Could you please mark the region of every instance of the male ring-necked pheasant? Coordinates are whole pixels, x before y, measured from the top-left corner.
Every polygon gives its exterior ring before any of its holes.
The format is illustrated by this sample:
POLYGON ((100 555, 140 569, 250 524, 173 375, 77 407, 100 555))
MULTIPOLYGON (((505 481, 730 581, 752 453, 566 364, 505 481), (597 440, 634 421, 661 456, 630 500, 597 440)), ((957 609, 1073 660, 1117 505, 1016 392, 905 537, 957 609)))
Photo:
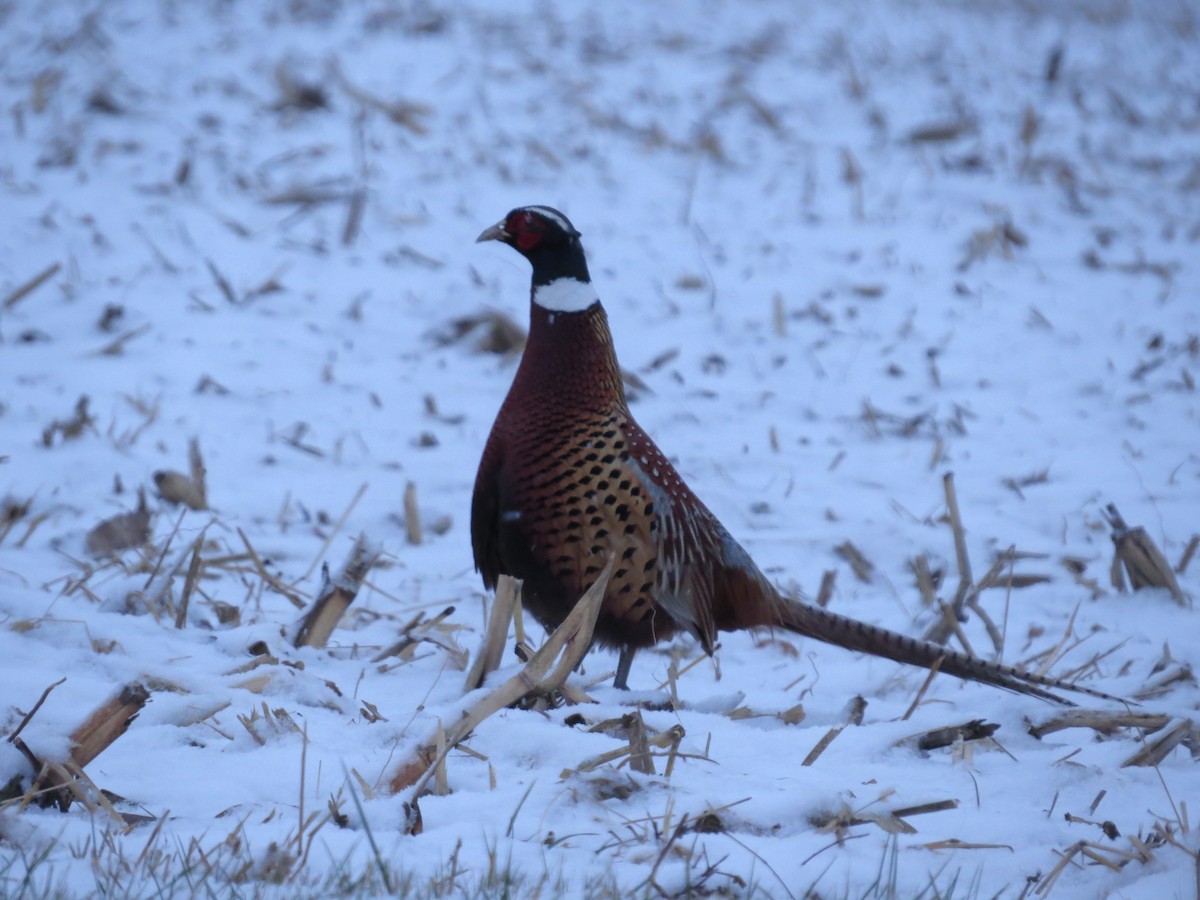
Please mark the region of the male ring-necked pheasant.
POLYGON ((579 233, 562 213, 542 205, 516 209, 480 235, 477 241, 498 240, 513 247, 533 264, 530 331, 520 364, 484 449, 473 494, 471 532, 475 563, 489 589, 503 573, 523 580, 522 604, 548 629, 558 627, 613 554, 616 564, 594 629, 595 641, 620 652, 615 684, 624 689, 635 652, 686 630, 711 654, 719 631, 772 626, 847 648, 1070 705, 1050 689, 1070 690, 1114 700, 1100 692, 988 662, 789 599, 772 586, 744 550, 692 491, 630 414, 605 312, 591 283, 579 233))

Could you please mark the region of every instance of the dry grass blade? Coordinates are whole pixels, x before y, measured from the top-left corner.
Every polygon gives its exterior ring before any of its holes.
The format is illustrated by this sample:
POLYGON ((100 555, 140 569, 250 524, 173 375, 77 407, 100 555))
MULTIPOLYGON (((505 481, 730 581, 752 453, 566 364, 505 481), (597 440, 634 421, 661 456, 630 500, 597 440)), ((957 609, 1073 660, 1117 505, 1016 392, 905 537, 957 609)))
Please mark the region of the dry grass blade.
POLYGON ((257 710, 252 710, 251 715, 240 714, 236 715, 239 722, 255 742, 260 746, 266 746, 267 741, 258 731, 256 726, 258 715, 257 710))
POLYGON ((303 609, 305 605, 304 601, 290 588, 268 572, 260 556, 250 543, 244 532, 239 527, 237 531, 245 546, 250 559, 259 575, 267 585, 286 598, 297 608, 303 609))
MULTIPOLYGON (((801 763, 805 767, 812 765, 844 729, 847 725, 841 725, 829 729, 826 733, 817 743, 801 763)), ((860 696, 855 698, 848 712, 848 719, 847 724, 861 725, 867 702, 860 696)))
POLYGON ((1189 664, 1173 666, 1153 681, 1148 683, 1141 689, 1135 693, 1134 698, 1138 700, 1152 699, 1166 694, 1175 685, 1185 683, 1191 683, 1195 681, 1195 676, 1189 664))
POLYGON ((687 735, 682 725, 676 724, 663 733, 671 736, 667 758, 667 762, 664 772, 664 777, 669 781, 672 777, 676 761, 680 756, 680 748, 683 738, 687 735))
POLYGON ((873 575, 874 566, 853 543, 848 540, 834 548, 836 553, 850 565, 856 577, 863 583, 871 583, 873 575))
POLYGON ((362 217, 366 206, 367 194, 365 189, 359 188, 352 193, 348 204, 346 220, 344 224, 341 236, 342 246, 347 247, 354 245, 360 230, 362 217))
POLYGON ((202 562, 201 553, 203 542, 203 532, 193 544, 192 558, 187 571, 176 612, 175 625, 176 629, 182 629, 186 626, 187 615, 190 599, 198 579, 202 562))
POLYGON ((774 333, 781 338, 786 338, 788 333, 787 322, 787 312, 785 302, 782 294, 777 291, 773 296, 772 300, 774 333))
POLYGON ((2 305, 4 309, 12 309, 22 300, 56 275, 61 269, 61 263, 55 262, 29 280, 12 290, 4 299, 2 305))
POLYGON ((690 823, 689 815, 685 813, 668 838, 664 843, 652 867, 646 882, 654 887, 664 897, 671 896, 656 882, 657 874, 660 867, 679 838, 688 831, 690 823))
POLYGON ((968 842, 952 838, 920 845, 925 849, 932 850, 974 850, 1003 849, 1015 853, 1015 849, 1012 845, 1004 844, 995 844, 968 842))
POLYGON ((1088 560, 1077 557, 1065 556, 1061 561, 1076 583, 1086 588, 1090 593, 1093 600, 1098 599, 1106 593, 1095 578, 1086 575, 1088 560))
MULTIPOLYGON (((1080 851, 1083 855, 1097 863, 1104 866, 1113 872, 1119 874, 1122 870, 1122 866, 1125 860, 1118 862, 1110 858, 1106 854, 1107 848, 1097 848, 1089 842, 1085 842, 1080 851)), ((1125 855, 1119 854, 1118 859, 1125 855)))
POLYGON ((918 126, 909 132, 907 139, 911 144, 936 143, 945 143, 954 141, 975 131, 977 127, 975 121, 967 119, 941 122, 918 126))
POLYGON ((124 354, 125 346, 137 338, 151 331, 152 325, 146 324, 135 329, 127 330, 94 352, 98 356, 120 356, 124 354))
MULTIPOLYGON (((939 622, 947 629, 949 634, 954 636, 960 644, 964 653, 969 656, 976 655, 967 636, 960 623, 960 616, 955 614, 954 607, 939 600, 937 606, 940 616, 939 622)), ((930 628, 936 627, 937 623, 930 628)))
POLYGON ((953 533, 957 568, 960 576, 959 585, 954 599, 942 616, 926 631, 925 640, 935 643, 944 644, 955 631, 973 581, 971 566, 965 539, 965 533, 962 523, 958 505, 953 473, 946 473, 943 480, 949 522, 953 533))
POLYGON ((67 812, 72 802, 77 801, 90 813, 96 808, 84 787, 62 763, 48 762, 42 766, 38 776, 33 785, 33 792, 38 798, 39 806, 46 807, 56 804, 61 812, 67 812))
MULTIPOLYGON (((10 495, 5 497, 0 508, 0 544, 2 544, 15 525, 28 515, 33 502, 33 496, 23 500, 18 500, 10 495)), ((0 462, 8 458, 0 454, 0 462)))
POLYGON ((901 718, 902 721, 907 721, 918 708, 932 684, 940 669, 943 660, 939 657, 930 668, 929 671, 918 690, 906 711, 901 718))
MULTIPOLYGON (((25 532, 17 541, 15 545, 18 549, 23 548, 40 525, 50 518, 51 512, 47 510, 40 513, 30 518, 25 532)), ((14 523, 7 521, 0 525, 0 543, 2 543, 4 538, 14 523)))
POLYGON ((96 805, 105 811, 119 825, 119 830, 126 833, 131 830, 137 817, 130 821, 115 809, 108 796, 95 783, 79 765, 71 761, 63 763, 60 770, 72 779, 72 787, 78 795, 82 793, 81 788, 86 788, 87 792, 82 794, 85 804, 91 809, 90 799, 94 799, 96 805))
POLYGON ((1061 874, 1083 848, 1083 842, 1078 842, 1062 853, 1059 860, 1054 867, 1042 880, 1035 889, 1034 893, 1040 896, 1048 895, 1061 874))
POLYGON ((850 827, 871 824, 875 825, 888 834, 913 834, 918 830, 905 820, 907 817, 955 809, 958 807, 958 800, 948 799, 890 811, 876 813, 862 809, 854 810, 844 806, 835 812, 825 812, 810 819, 811 823, 822 833, 841 832, 850 827))
POLYGON ((360 534, 340 574, 331 580, 326 567, 322 587, 317 598, 302 620, 294 641, 295 646, 325 647, 331 632, 355 598, 368 572, 379 560, 381 553, 380 548, 368 541, 364 535, 360 534))
POLYGON ((187 548, 179 552, 168 562, 168 556, 183 522, 185 511, 181 511, 171 531, 163 543, 161 550, 157 551, 155 561, 141 594, 131 594, 129 601, 139 600, 146 609, 157 618, 166 605, 169 592, 176 574, 187 558, 187 548))
POLYGON ((207 471, 200 448, 198 438, 194 436, 189 439, 188 446, 189 475, 203 505, 201 508, 207 508, 207 471))
POLYGON ((1047 468, 1019 477, 1009 477, 1003 478, 1001 483, 1020 498, 1025 499, 1023 488, 1047 483, 1049 479, 1049 472, 1047 468))
POLYGON ((1082 601, 1078 601, 1072 610, 1064 626, 1062 636, 1054 646, 1034 656, 1031 661, 1041 659, 1036 671, 1039 675, 1046 676, 1061 656, 1079 644, 1079 639, 1072 643, 1076 621, 1082 601))
POLYGON ((1200 545, 1200 534, 1194 534, 1189 541, 1185 548, 1175 569, 1176 573, 1181 575, 1185 573, 1187 568, 1200 545))
POLYGON ((1110 820, 1098 821, 1088 818, 1074 815, 1068 811, 1064 816, 1065 821, 1072 824, 1082 824, 1094 826, 1101 830, 1106 838, 1110 840, 1117 840, 1121 835, 1120 831, 1116 824, 1110 820))
POLYGON ((842 167, 842 181, 853 189, 853 214, 856 219, 863 220, 865 213, 863 174, 862 167, 853 153, 849 148, 844 146, 839 148, 842 167))
POLYGON ((295 184, 278 191, 267 194, 262 197, 263 202, 272 205, 297 205, 305 207, 344 202, 353 198, 353 191, 344 185, 345 179, 334 179, 311 184, 295 184))
POLYGON ((362 105, 383 112, 391 121, 408 129, 418 135, 426 134, 429 130, 423 119, 433 114, 433 109, 425 104, 409 101, 388 101, 374 95, 350 82, 341 71, 339 66, 335 60, 331 65, 332 75, 347 94, 362 105))
POLYGON ((913 572, 918 590, 921 595, 923 606, 932 607, 936 602, 936 592, 934 578, 929 566, 929 560, 925 554, 921 554, 911 560, 910 565, 913 572))
MULTIPOLYGON (((528 696, 547 692, 560 685, 583 657, 590 645, 594 626, 614 565, 614 559, 610 556, 608 563, 568 616, 519 672, 464 711, 463 715, 447 732, 445 743, 447 753, 488 717, 528 696)), ((394 793, 411 788, 411 796, 418 797, 439 761, 436 739, 421 744, 397 767, 389 781, 389 790, 394 793)))
POLYGON ((1013 574, 1000 579, 994 582, 990 586, 1016 590, 1023 589, 1050 582, 1053 580, 1052 576, 1038 573, 1025 573, 1023 574, 1013 574))
POLYGON ((972 591, 964 605, 973 611, 979 618, 993 644, 998 659, 1003 656, 1004 638, 1002 633, 992 620, 990 616, 982 606, 977 591, 972 591))
MULTIPOLYGON (((576 774, 589 772, 609 763, 629 756, 632 749, 630 743, 626 745, 586 759, 573 769, 567 768, 560 775, 561 779, 576 774)), ((647 752, 651 749, 671 749, 676 752, 679 745, 686 733, 681 725, 676 724, 666 730, 647 737, 647 752)), ((668 769, 664 774, 669 777, 671 773, 670 760, 674 757, 669 757, 668 769)))
POLYGON ((63 677, 46 688, 30 710, 24 716, 21 721, 11 734, 5 739, 10 743, 15 742, 21 732, 36 714, 50 694, 54 689, 64 683, 67 679, 63 677))
POLYGON ((904 808, 899 808, 892 810, 891 815, 902 818, 956 809, 960 803, 955 799, 941 800, 904 808))
POLYGON ((367 490, 369 483, 362 483, 342 514, 329 532, 319 551, 300 580, 302 581, 310 576, 331 545, 335 537, 344 525, 351 513, 367 490))
POLYGON ((445 760, 448 750, 445 730, 439 720, 435 738, 435 749, 437 761, 433 767, 434 781, 433 796, 447 796, 451 793, 446 769, 445 760))
POLYGON ((403 654, 406 649, 426 640, 445 649, 450 649, 443 641, 432 637, 431 632, 440 625, 455 612, 455 607, 451 606, 429 620, 424 620, 424 613, 420 612, 404 626, 400 629, 402 637, 371 658, 371 662, 378 663, 390 658, 403 654))
POLYGON ((228 280, 211 259, 206 258, 205 262, 211 277, 221 293, 230 304, 237 305, 239 301, 235 292, 228 280))

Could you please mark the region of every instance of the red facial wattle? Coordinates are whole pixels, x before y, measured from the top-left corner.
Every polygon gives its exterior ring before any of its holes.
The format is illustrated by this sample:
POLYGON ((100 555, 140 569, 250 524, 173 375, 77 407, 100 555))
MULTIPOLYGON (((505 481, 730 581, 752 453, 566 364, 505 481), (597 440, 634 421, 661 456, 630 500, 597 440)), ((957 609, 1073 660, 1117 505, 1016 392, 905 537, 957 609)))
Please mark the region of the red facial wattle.
POLYGON ((511 217, 504 227, 513 237, 515 247, 522 252, 528 252, 538 245, 543 236, 543 230, 531 214, 527 212, 520 212, 511 217))

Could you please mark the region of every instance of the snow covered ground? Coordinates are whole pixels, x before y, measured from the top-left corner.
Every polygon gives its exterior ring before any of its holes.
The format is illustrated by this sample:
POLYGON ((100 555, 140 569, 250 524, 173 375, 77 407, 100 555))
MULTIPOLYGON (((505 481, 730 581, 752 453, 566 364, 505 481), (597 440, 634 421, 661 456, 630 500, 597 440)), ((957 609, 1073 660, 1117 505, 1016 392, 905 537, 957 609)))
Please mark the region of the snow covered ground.
MULTIPOLYGON (((68 734, 123 685, 137 680, 152 692, 139 718, 86 771, 123 812, 156 817, 127 831, 105 810, 0 807, 0 884, 5 895, 275 895, 382 892, 643 895, 716 892, 766 896, 1193 897, 1197 889, 1200 736, 1179 744, 1156 767, 1121 764, 1198 713, 1200 690, 1184 676, 1142 702, 1171 721, 1156 733, 1026 730, 1059 714, 1050 704, 940 677, 906 720, 925 673, 783 635, 725 635, 719 653, 677 678, 673 708, 663 681, 700 654, 689 640, 639 655, 627 694, 596 684, 594 705, 497 713, 447 759, 448 794, 421 798, 422 833, 404 834, 404 800, 383 790, 397 763, 462 709, 463 654, 477 649, 487 600, 472 566, 467 517, 476 461, 516 359, 479 350, 479 333, 449 341, 455 320, 489 310, 525 320, 528 265, 506 248, 471 241, 513 206, 542 202, 563 209, 581 230, 624 366, 643 380, 633 411, 713 510, 779 584, 816 596, 824 571, 837 571, 830 608, 915 635, 932 624, 910 564, 924 555, 949 601, 960 581, 942 482, 952 471, 975 579, 1012 546, 1017 588, 983 590, 980 604, 1004 632, 1003 658, 1129 698, 1200 663, 1197 613, 1163 591, 1117 592, 1110 577, 1109 501, 1178 563, 1200 517, 1200 6, 1185 1, 608 4, 269 1, 123 4, 0 1, 0 499, 1 733, 11 734, 48 686, 64 677, 19 736, 40 759, 65 759, 68 734), (289 643, 299 611, 271 582, 309 602, 361 532, 387 552, 325 651, 289 643), (583 762, 629 743, 589 727, 640 705, 650 732, 686 731, 669 772, 631 773, 627 755, 584 772, 583 762), (149 541, 112 557, 89 555, 86 536, 103 520, 136 510, 142 487, 151 513, 149 541), (154 472, 186 469, 193 437, 206 464, 209 511, 186 510, 157 496, 154 472), (1000 725, 994 739, 920 752, 905 737, 979 718, 1000 725), (372 663, 413 618, 456 609, 405 656, 372 663), (407 540, 404 495, 411 482, 424 528, 420 545, 407 540), (836 548, 850 541, 874 567, 862 581, 836 548), (180 625, 175 620, 195 546, 200 574, 180 625), (901 818, 889 814, 946 800, 946 808, 901 818), (809 765, 800 765, 833 729, 846 725, 809 765), (860 725, 847 724, 855 697, 866 699, 860 725)), ((0 784, 32 775, 13 743, 1 744, 0 784)), ((586 686, 612 670, 614 656, 594 653, 576 680, 586 686)), ((977 613, 962 626, 976 653, 995 649, 977 613)), ((1200 596, 1200 561, 1178 576, 1185 593, 1200 596)))

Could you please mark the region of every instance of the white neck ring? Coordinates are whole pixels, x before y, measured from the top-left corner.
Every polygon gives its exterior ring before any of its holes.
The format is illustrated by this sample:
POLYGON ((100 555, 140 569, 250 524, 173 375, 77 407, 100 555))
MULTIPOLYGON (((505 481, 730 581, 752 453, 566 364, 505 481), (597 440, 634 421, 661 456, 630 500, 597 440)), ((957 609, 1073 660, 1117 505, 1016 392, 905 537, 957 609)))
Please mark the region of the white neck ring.
POLYGON ((535 285, 533 289, 533 302, 545 309, 557 312, 580 312, 599 302, 599 298, 592 284, 572 277, 561 277, 545 285, 535 285))

